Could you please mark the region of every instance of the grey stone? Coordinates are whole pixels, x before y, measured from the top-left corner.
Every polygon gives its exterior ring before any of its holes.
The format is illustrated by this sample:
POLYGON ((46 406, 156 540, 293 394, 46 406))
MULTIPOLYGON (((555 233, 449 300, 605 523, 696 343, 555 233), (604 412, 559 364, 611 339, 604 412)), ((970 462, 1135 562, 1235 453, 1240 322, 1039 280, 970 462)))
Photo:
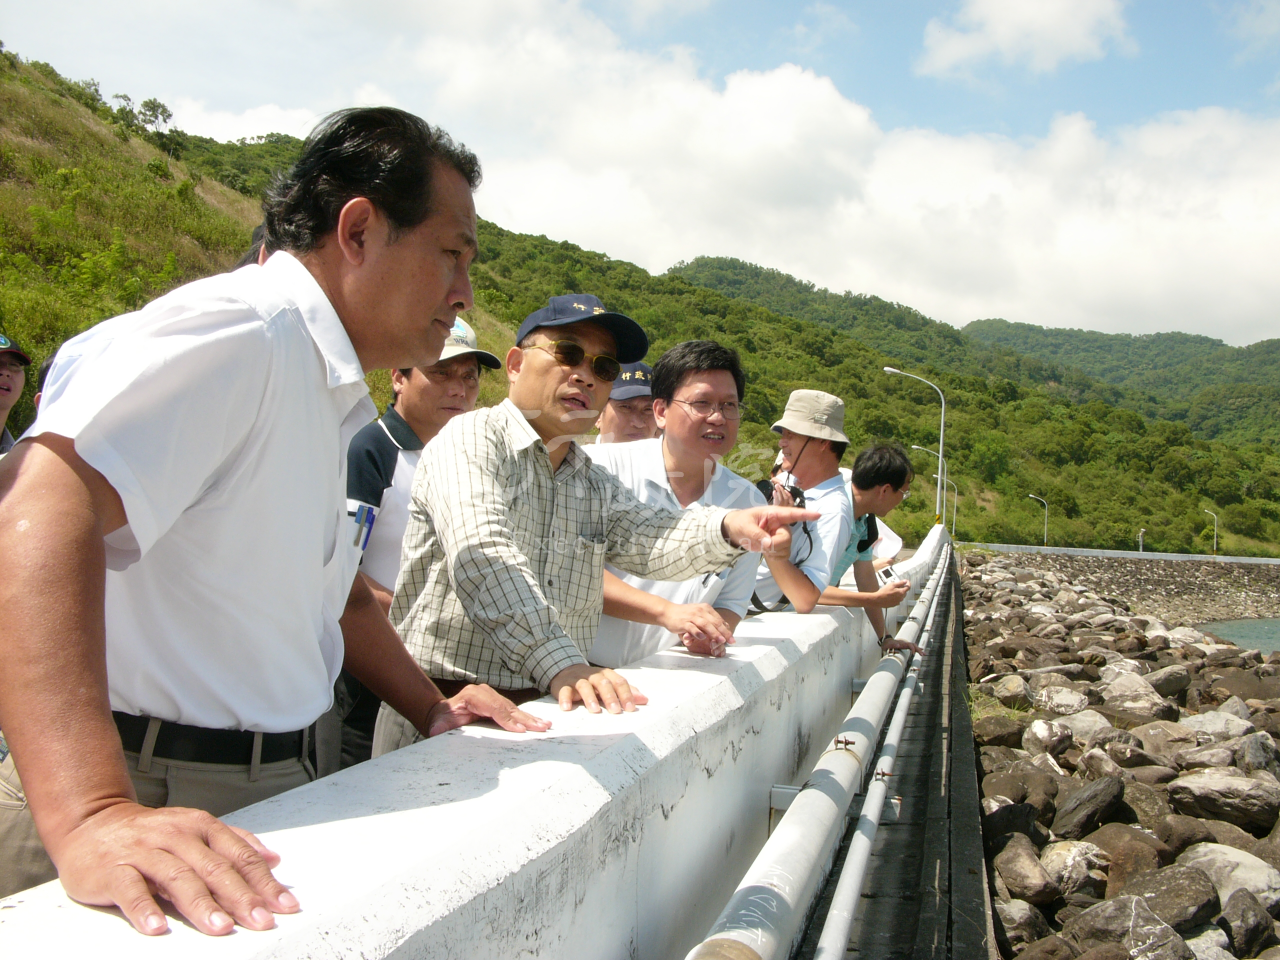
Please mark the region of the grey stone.
POLYGON ((1024 709, 1030 707, 1030 692, 1025 679, 1015 674, 1011 674, 1000 678, 994 685, 993 696, 1005 706, 1011 708, 1024 709))
POLYGON ((1210 924, 1188 931, 1185 937, 1185 941, 1194 954, 1197 960, 1235 960, 1234 956, 1227 950, 1230 941, 1226 934, 1217 925, 1210 924))
POLYGON ((1175 769, 1161 765, 1132 768, 1127 771, 1128 776, 1139 782, 1150 785, 1163 784, 1170 782, 1177 777, 1178 773, 1175 769))
MULTIPOLYGON (((1105 684, 1104 694, 1105 700, 1111 700, 1117 698, 1158 698, 1159 695, 1147 680, 1132 672, 1122 672, 1115 675, 1114 679, 1105 684)), ((1122 661, 1107 665, 1103 670, 1117 670, 1123 663, 1132 663, 1132 661, 1122 661)))
POLYGON ((1086 746, 1086 750, 1096 747, 1105 748, 1108 744, 1116 743, 1139 747, 1143 742, 1130 731, 1111 727, 1098 732, 1091 738, 1086 746))
POLYGON ((1071 943, 1056 935, 1050 935, 1031 944, 1018 955, 1018 960, 1074 960, 1077 955, 1077 951, 1071 943))
POLYGON ((1226 742, 1214 742, 1205 745, 1182 751, 1173 758, 1175 763, 1181 770, 1212 769, 1219 769, 1233 765, 1235 758, 1235 749, 1226 742))
POLYGON ((1264 836, 1275 826, 1280 808, 1280 788, 1258 780, 1236 776, 1217 770, 1207 770, 1179 777, 1168 785, 1170 805, 1179 813, 1211 819, 1227 820, 1240 826, 1257 836, 1264 836))
POLYGON ((1105 750, 1108 756, 1121 767, 1128 768, 1159 765, 1159 759, 1139 747, 1123 743, 1113 742, 1106 745, 1105 750))
POLYGON ((1060 837, 1068 839, 1079 839, 1092 832, 1115 812, 1123 802, 1124 786, 1120 778, 1106 777, 1080 789, 1064 800, 1060 799, 1052 830, 1060 837))
POLYGON ((1217 923, 1229 939, 1231 952, 1238 957, 1251 957, 1272 939, 1272 919, 1254 894, 1243 888, 1235 890, 1222 908, 1222 913, 1217 923))
POLYGON ((1031 702, 1038 709, 1065 717, 1085 711, 1089 704, 1088 696, 1078 691, 1059 686, 1050 686, 1041 689, 1032 695, 1031 702))
POLYGON ((1225 902, 1235 890, 1242 888, 1250 890, 1270 913, 1274 914, 1280 906, 1280 872, 1252 854, 1227 846, 1214 843, 1200 843, 1188 847, 1177 859, 1177 864, 1197 867, 1205 872, 1214 884, 1221 901, 1225 902))
POLYGON ((1084 950, 1105 944, 1117 944, 1127 949, 1132 960, 1195 960, 1195 955, 1175 930, 1156 916, 1143 898, 1132 896, 1120 896, 1089 908, 1066 924, 1062 933, 1084 950))
POLYGON ((1051 903, 1059 894, 1058 888, 1041 864, 1031 840, 1025 834, 1015 833, 1008 840, 1000 851, 993 859, 993 865, 1013 898, 1039 905, 1051 903))
POLYGON ((1007 951, 1006 955, 1010 955, 1023 947, 1052 934, 1052 929, 1042 913, 1033 905, 1028 902, 1014 899, 1004 903, 995 903, 995 923, 997 940, 1002 942, 1002 952, 1007 951))
POLYGON ((1095 845, 1084 841, 1060 841, 1046 845, 1039 860, 1045 871, 1065 897, 1081 894, 1100 899, 1105 895, 1107 877, 1106 873, 1111 857, 1095 845))
POLYGON ((1165 868, 1131 877, 1121 891, 1121 895, 1142 897, 1154 913, 1162 920, 1184 935, 1192 928, 1211 922, 1220 910, 1220 902, 1217 891, 1209 877, 1199 868, 1175 864, 1165 868))
POLYGON ((1214 741, 1223 741, 1253 733, 1256 729, 1253 724, 1234 716, 1216 711, 1210 711, 1187 716, 1178 721, 1182 725, 1198 732, 1208 734, 1214 741))
POLYGON ((1145 672, 1144 668, 1136 661, 1129 659, 1122 659, 1103 666, 1100 671, 1100 681, 1105 685, 1109 685, 1121 676, 1127 674, 1142 676, 1145 672))
POLYGON ((1023 724, 1006 717, 995 715, 990 715, 974 721, 973 726, 975 741, 981 746, 1020 747, 1023 724))
POLYGON ((1123 778, 1125 771, 1103 750, 1096 747, 1084 753, 1078 762, 1078 767, 1085 772, 1089 779, 1096 780, 1104 778, 1123 778))
POLYGON ((1233 824, 1225 821, 1206 819, 1202 821, 1213 836, 1213 842, 1233 847, 1253 853, 1253 847, 1259 842, 1252 835, 1233 824))
POLYGON ((1172 766, 1172 758, 1183 750, 1198 747, 1197 731, 1181 723, 1166 721, 1155 721, 1135 728, 1130 731, 1141 740, 1144 749, 1154 755, 1164 759, 1165 765, 1172 766))
POLYGON ((1280 750, 1269 733, 1257 732, 1242 737, 1236 742, 1235 765, 1251 774, 1257 771, 1265 771, 1280 779, 1280 750))
POLYGON ((1146 718, 1150 720, 1159 720, 1176 721, 1180 715, 1177 705, 1163 699, 1153 691, 1150 696, 1119 696, 1107 698, 1105 704, 1112 709, 1140 718, 1146 718))
POLYGON ((1154 671, 1144 676, 1148 683, 1163 697, 1171 697, 1184 690, 1189 686, 1191 679, 1190 673, 1184 664, 1172 664, 1159 670, 1154 671))
POLYGON ((1030 838, 1036 846, 1041 846, 1048 839, 1037 823, 1038 812, 1034 806, 1026 803, 1018 803, 1005 805, 983 816, 982 825, 985 846, 988 857, 993 857, 1004 845, 1012 834, 1023 834, 1030 838))
POLYGON ((1069 716, 1064 716, 1057 721, 1072 730, 1076 743, 1083 748, 1095 734, 1104 729, 1113 727, 1109 721, 1095 710, 1084 709, 1079 712, 1069 716))
POLYGON ((1233 695, 1217 707, 1217 711, 1221 713, 1227 713, 1245 721, 1249 721, 1251 711, 1239 696, 1233 695))
POLYGON ((1039 754, 1047 753, 1056 757, 1065 751, 1074 742, 1071 729, 1054 721, 1035 720, 1024 730, 1021 747, 1034 757, 1039 754))
POLYGON ((1172 813, 1165 792, 1139 782, 1125 781, 1123 801, 1135 814, 1141 827, 1158 837, 1164 818, 1172 813))

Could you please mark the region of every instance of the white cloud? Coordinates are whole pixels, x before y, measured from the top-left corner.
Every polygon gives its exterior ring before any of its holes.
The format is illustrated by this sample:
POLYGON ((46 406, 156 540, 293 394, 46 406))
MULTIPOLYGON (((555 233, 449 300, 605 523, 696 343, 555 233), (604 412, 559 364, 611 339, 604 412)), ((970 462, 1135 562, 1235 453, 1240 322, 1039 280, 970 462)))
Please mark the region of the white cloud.
POLYGON ((275 132, 285 133, 302 138, 310 131, 322 114, 314 110, 305 108, 283 108, 275 104, 268 104, 237 112, 209 108, 205 102, 180 97, 174 102, 172 126, 187 132, 223 141, 228 141, 275 132))
POLYGON ((1034 73, 1049 73, 1068 60, 1097 60, 1105 56, 1108 45, 1114 44, 1127 51, 1133 47, 1126 35, 1123 8, 1125 0, 966 0, 950 24, 934 17, 925 27, 923 53, 916 65, 917 73, 941 77, 963 76, 982 63, 995 59, 1006 65, 1022 65, 1034 73))
POLYGON ((1255 53, 1267 47, 1280 38, 1280 0, 1243 0, 1232 9, 1229 16, 1232 31, 1245 45, 1247 51, 1255 53))

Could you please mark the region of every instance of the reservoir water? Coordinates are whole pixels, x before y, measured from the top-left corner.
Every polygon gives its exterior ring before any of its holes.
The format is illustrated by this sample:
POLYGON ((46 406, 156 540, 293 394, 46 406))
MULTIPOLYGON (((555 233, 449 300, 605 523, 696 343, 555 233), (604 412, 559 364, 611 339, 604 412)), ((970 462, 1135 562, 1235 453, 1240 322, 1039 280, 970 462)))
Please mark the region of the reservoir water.
POLYGON ((1245 649, 1256 649, 1265 654, 1280 650, 1280 619, 1251 618, 1247 619, 1230 620, 1201 624, 1198 629, 1234 643, 1245 649))

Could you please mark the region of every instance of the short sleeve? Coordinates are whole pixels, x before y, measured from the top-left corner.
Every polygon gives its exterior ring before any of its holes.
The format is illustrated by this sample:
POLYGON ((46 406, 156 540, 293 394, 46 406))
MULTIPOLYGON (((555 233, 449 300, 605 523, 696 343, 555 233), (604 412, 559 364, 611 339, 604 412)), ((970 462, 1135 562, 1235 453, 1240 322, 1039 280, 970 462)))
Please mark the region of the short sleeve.
MULTIPOLYGON (((46 387, 46 396, 29 436, 51 433, 73 439, 78 455, 106 478, 122 500, 137 556, 143 555, 214 482, 250 431, 262 407, 273 356, 271 338, 261 316, 238 299, 217 297, 184 304, 159 300, 140 313, 114 318, 63 346, 46 387)), ((124 539, 119 530, 113 540, 119 546, 124 539)))
POLYGON ((385 490, 393 484, 398 448, 388 436, 381 423, 376 421, 362 428, 353 438, 348 451, 347 496, 349 500, 370 506, 376 509, 380 508, 385 490))

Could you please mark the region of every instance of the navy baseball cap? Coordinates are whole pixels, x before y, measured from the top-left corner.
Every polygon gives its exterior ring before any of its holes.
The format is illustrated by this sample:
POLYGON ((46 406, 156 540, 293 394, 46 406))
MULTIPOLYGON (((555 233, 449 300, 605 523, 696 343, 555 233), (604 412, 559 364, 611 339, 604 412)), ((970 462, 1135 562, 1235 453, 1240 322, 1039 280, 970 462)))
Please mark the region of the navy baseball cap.
POLYGON ((610 396, 610 400, 625 400, 643 396, 651 396, 652 367, 642 362, 622 364, 621 373, 613 384, 610 396))
POLYGON ((608 311, 596 296, 582 294, 569 294, 550 298, 548 305, 528 315, 520 326, 515 340, 518 344, 533 330, 540 327, 552 327, 587 321, 598 324, 613 335, 616 345, 616 359, 625 364, 641 361, 647 352, 649 344, 646 333, 635 321, 624 315, 608 311))
POLYGON ((29 366, 31 362, 30 356, 23 351, 17 344, 5 335, 0 334, 0 354, 5 353, 11 353, 15 355, 23 365, 29 366))

